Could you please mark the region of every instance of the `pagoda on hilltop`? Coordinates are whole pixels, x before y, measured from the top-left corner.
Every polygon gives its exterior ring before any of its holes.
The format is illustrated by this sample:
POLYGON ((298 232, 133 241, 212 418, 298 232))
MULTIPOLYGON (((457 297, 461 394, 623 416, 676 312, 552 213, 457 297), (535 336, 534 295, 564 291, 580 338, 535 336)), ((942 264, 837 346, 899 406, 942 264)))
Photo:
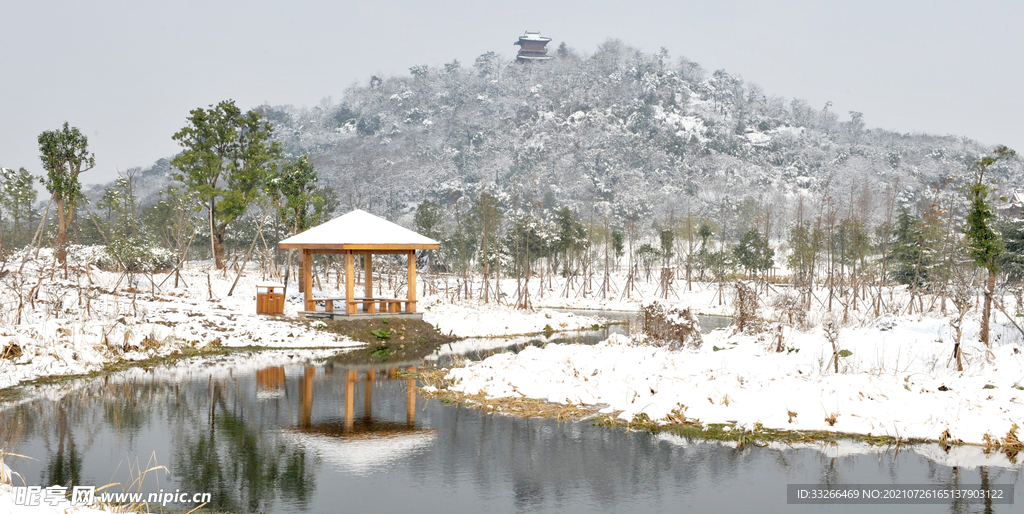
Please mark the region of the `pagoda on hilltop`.
POLYGON ((547 56, 546 44, 551 41, 551 38, 541 36, 539 32, 526 31, 525 35, 520 37, 514 44, 521 47, 517 55, 517 61, 521 62, 542 61, 551 59, 551 56, 547 56))

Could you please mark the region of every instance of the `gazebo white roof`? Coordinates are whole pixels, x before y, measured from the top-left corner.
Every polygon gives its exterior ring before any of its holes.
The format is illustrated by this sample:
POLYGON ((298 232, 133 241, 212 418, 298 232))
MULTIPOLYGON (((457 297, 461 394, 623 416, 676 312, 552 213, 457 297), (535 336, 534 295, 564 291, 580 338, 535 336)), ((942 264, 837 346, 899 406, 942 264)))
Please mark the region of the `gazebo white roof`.
POLYGON ((357 209, 281 241, 279 245, 283 248, 331 249, 348 250, 394 249, 439 249, 439 242, 359 209, 357 209))

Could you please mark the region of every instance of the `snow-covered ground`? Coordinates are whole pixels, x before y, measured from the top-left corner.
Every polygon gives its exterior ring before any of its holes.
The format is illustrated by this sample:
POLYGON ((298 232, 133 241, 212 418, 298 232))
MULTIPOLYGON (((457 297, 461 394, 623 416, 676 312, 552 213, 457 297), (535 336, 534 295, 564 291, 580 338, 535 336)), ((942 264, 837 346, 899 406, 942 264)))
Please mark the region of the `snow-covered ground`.
POLYGON ((255 314, 255 284, 263 279, 254 268, 240 278, 231 297, 227 295, 235 278, 234 273, 208 273, 209 266, 201 263, 185 268, 178 288, 173 287, 174 279, 164 274, 127 276, 94 268, 86 248, 72 251, 72 269, 67 279, 56 269, 50 252, 44 248, 37 259, 30 259, 23 268, 19 257, 9 258, 0 274, 0 350, 18 348, 18 357, 0 359, 0 389, 45 376, 87 373, 101 369, 105 363, 121 360, 136 360, 169 355, 187 348, 262 346, 274 348, 341 348, 362 344, 320 329, 315 325, 294 318, 299 305, 295 302, 286 303, 285 318, 269 317, 255 314))
MULTIPOLYGON (((993 318, 993 346, 990 354, 978 341, 980 325, 977 308, 963 320, 964 372, 957 372, 951 359, 954 335, 949 316, 933 311, 923 315, 894 315, 891 311, 905 312, 905 290, 897 289, 886 299, 891 312, 876 318, 862 304, 839 329, 840 373, 829 365, 833 349, 820 325, 823 320, 842 315, 838 309, 831 314, 820 304, 809 315, 810 329, 783 328, 783 352, 776 352, 771 331, 753 336, 720 329, 706 335, 700 349, 674 351, 633 344, 627 337, 615 336, 598 345, 549 345, 495 356, 450 371, 455 390, 468 394, 484 393, 491 398, 519 396, 561 403, 599 406, 627 421, 640 413, 660 421, 674 411, 702 423, 728 423, 747 430, 758 424, 773 429, 830 431, 899 438, 946 439, 978 444, 1004 442, 1016 424, 1024 427, 1024 356, 1021 352, 1021 334, 998 311, 993 318)), ((640 296, 653 297, 654 284, 642 284, 634 299, 580 299, 555 289, 543 300, 534 295, 534 304, 559 307, 636 309, 640 296)), ((731 314, 733 296, 727 291, 720 307, 715 284, 694 284, 694 291, 673 294, 668 302, 706 314, 731 314)), ((764 307, 761 312, 768 320, 779 320, 779 315, 764 307)))
MULTIPOLYGON (((273 348, 346 348, 365 344, 319 329, 317 324, 298 318, 302 300, 294 283, 289 285, 283 318, 255 314, 256 283, 268 280, 252 262, 229 295, 237 273, 211 272, 209 262, 190 263, 184 268, 177 288, 166 273, 125 275, 98 269, 94 264, 105 257, 101 247, 72 247, 69 252, 69 274, 67 280, 57 267, 51 250, 44 249, 24 261, 25 254, 13 254, 0 265, 0 353, 7 349, 21 355, 0 358, 0 389, 42 377, 90 373, 113 361, 133 361, 166 356, 190 348, 259 346, 273 348)), ((468 300, 452 303, 439 296, 426 296, 419 302, 426 321, 434 324, 444 333, 464 337, 503 337, 531 333, 578 330, 602 323, 603 319, 545 310, 525 311, 509 306, 468 300)), ((325 294, 337 296, 327 282, 325 294)))
POLYGON ((505 337, 554 331, 559 332, 588 329, 598 326, 603 326, 606 320, 590 316, 578 316, 571 312, 559 312, 548 309, 540 309, 533 311, 518 310, 506 305, 486 304, 479 302, 468 302, 457 304, 441 303, 434 296, 425 304, 423 320, 435 325, 443 334, 452 334, 459 337, 505 337))
MULTIPOLYGON (((618 416, 626 421, 642 413, 657 421, 681 408, 686 418, 706 423, 735 423, 738 428, 749 429, 758 423, 768 429, 817 430, 936 440, 948 429, 950 439, 979 444, 1004 438, 1015 424, 1024 424, 1024 356, 1014 343, 993 347, 991 363, 986 362, 986 350, 977 343, 966 344, 965 353, 970 364, 960 373, 948 362, 952 349, 949 326, 941 318, 886 318, 877 324, 840 330, 839 347, 852 353, 840 359, 840 374, 828 365, 833 350, 820 329, 803 332, 785 330, 784 352, 776 352, 771 342, 755 336, 731 334, 725 329, 706 335, 701 349, 674 351, 634 344, 626 337, 616 335, 597 345, 552 345, 526 348, 517 354, 500 354, 449 372, 457 391, 494 397, 520 396, 567 404, 604 405, 606 412, 621 411, 618 416)), ((977 332, 977 322, 965 332, 966 339, 977 332)))

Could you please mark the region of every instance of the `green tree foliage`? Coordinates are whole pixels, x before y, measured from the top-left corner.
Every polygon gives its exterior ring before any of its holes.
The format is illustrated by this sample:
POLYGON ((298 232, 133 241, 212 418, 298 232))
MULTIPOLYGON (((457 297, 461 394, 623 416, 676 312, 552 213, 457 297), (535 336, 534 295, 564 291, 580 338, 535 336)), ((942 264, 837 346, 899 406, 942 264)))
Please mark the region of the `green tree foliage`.
POLYGON ((820 251, 821 239, 820 231, 814 228, 810 222, 805 221, 794 225, 790 230, 789 244, 791 251, 787 258, 788 266, 792 270, 797 287, 805 287, 811 284, 818 252, 820 251))
POLYGON ((992 297, 994 293, 996 278, 999 268, 999 259, 1005 248, 1003 240, 994 229, 995 216, 989 197, 992 188, 985 182, 985 174, 989 167, 1002 160, 1012 158, 1017 153, 1005 146, 999 146, 991 156, 986 156, 974 162, 971 167, 975 174, 973 182, 969 185, 967 195, 970 204, 966 218, 967 223, 965 240, 969 255, 977 266, 987 270, 988 275, 982 319, 981 334, 981 341, 989 346, 989 325, 992 297))
POLYGON ((1019 283, 1024 280, 1024 219, 1007 219, 999 223, 999 232, 1002 236, 1006 250, 1000 255, 998 266, 1006 275, 1007 280, 1013 283, 1019 283))
POLYGON ((674 232, 670 229, 663 229, 660 233, 661 254, 665 265, 667 266, 670 260, 673 256, 673 248, 675 236, 674 232))
POLYGON ((11 220, 12 224, 10 232, 5 233, 0 222, 0 250, 5 246, 19 246, 26 243, 24 234, 28 231, 23 229, 23 223, 27 225, 30 221, 34 211, 32 207, 37 198, 37 193, 33 187, 35 179, 25 168, 21 168, 17 171, 3 167, 0 171, 0 217, 4 212, 11 220))
MULTIPOLYGON (((423 200, 417 208, 414 218, 414 223, 418 232, 425 236, 439 241, 442 239, 440 231, 440 226, 443 220, 443 215, 440 207, 436 202, 429 200, 423 200)), ((437 269, 439 263, 435 261, 441 254, 432 250, 422 252, 427 263, 433 271, 437 269)))
POLYGON ((183 256, 186 247, 192 238, 194 232, 200 221, 196 216, 200 208, 197 204, 195 195, 183 187, 169 186, 158 194, 158 200, 143 210, 143 222, 149 234, 165 248, 174 249, 179 256, 183 256))
POLYGON ((906 207, 901 207, 894 228, 890 256, 892 267, 890 274, 890 278, 900 284, 910 285, 913 289, 919 287, 928 280, 928 263, 924 250, 924 226, 921 218, 913 214, 906 207))
POLYGON ((843 238, 843 258, 846 264, 855 267, 859 264, 863 268, 866 257, 871 253, 871 241, 864 223, 860 218, 847 218, 840 222, 840 226, 839 230, 843 238))
POLYGON ((624 254, 625 246, 625 235, 622 230, 615 229, 612 233, 612 246, 616 261, 621 258, 624 254))
POLYGON ((427 237, 435 239, 440 239, 438 231, 438 228, 443 218, 440 207, 437 203, 430 200, 424 200, 418 205, 414 218, 414 222, 418 232, 427 237))
POLYGON ((274 162, 281 157, 280 143, 270 141, 273 126, 254 111, 243 113, 232 100, 226 100, 208 109, 198 108, 191 111, 186 126, 172 136, 184 150, 172 160, 172 166, 183 173, 177 177, 199 197, 207 210, 212 251, 216 268, 224 268, 224 236, 228 225, 243 215, 250 204, 260 196, 268 179, 274 170, 274 162))
POLYGON ((701 222, 697 234, 700 240, 700 247, 698 250, 696 260, 701 280, 704 279, 705 272, 709 265, 710 250, 708 246, 708 242, 710 238, 714 233, 710 223, 707 219, 701 222))
POLYGON ((648 243, 644 243, 636 250, 635 254, 636 260, 644 274, 646 280, 650 280, 654 265, 661 256, 661 254, 657 248, 648 243))
POLYGON ((325 187, 318 186, 318 174, 306 155, 294 161, 285 163, 271 179, 268 188, 272 194, 278 207, 279 216, 291 233, 296 234, 322 222, 333 212, 335 204, 333 191, 325 187))
POLYGON ((552 268, 556 273, 561 263, 565 264, 565 274, 569 274, 575 263, 589 247, 589 241, 584 226, 570 208, 564 207, 555 213, 556 236, 553 245, 552 268))
POLYGON ((516 277, 526 277, 532 269, 533 263, 539 258, 546 256, 548 247, 538 230, 538 221, 533 215, 527 212, 519 211, 513 219, 511 232, 505 236, 505 246, 507 253, 514 258, 516 277))
POLYGON ((135 191, 135 169, 127 174, 116 179, 113 185, 105 189, 100 201, 96 205, 101 211, 105 218, 106 228, 112 239, 121 237, 131 239, 138 236, 138 203, 135 191))
POLYGON ((724 281, 730 273, 734 271, 735 263, 733 259, 733 254, 727 250, 721 249, 722 250, 711 251, 707 253, 706 264, 716 282, 720 282, 724 281))
POLYGON ((88 152, 88 138, 76 127, 70 127, 66 121, 61 129, 42 132, 38 137, 40 157, 47 174, 43 181, 56 206, 58 225, 58 231, 56 237, 56 248, 58 260, 61 264, 66 264, 67 230, 73 221, 77 203, 83 199, 81 189, 80 174, 91 169, 95 166, 94 154, 88 152))
POLYGON ((771 247, 766 237, 761 235, 757 229, 751 229, 743 234, 738 245, 732 249, 737 262, 741 267, 746 268, 751 275, 766 271, 774 265, 774 251, 771 247))
MULTIPOLYGON (((499 257, 500 251, 500 237, 499 233, 504 215, 502 206, 497 196, 489 191, 482 191, 472 208, 472 219, 475 232, 479 235, 478 262, 482 265, 484 288, 484 302, 490 301, 489 283, 493 270, 500 265, 499 257)), ((497 286, 497 279, 494 284, 497 286)))

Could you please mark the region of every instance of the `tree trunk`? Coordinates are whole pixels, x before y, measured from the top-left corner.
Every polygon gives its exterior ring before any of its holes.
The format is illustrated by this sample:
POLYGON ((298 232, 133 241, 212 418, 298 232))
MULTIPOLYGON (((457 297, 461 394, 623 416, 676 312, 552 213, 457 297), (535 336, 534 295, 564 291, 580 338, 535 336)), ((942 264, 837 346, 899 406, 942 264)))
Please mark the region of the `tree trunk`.
POLYGON ((981 329, 981 340, 987 347, 991 348, 989 327, 991 312, 992 299, 993 299, 996 280, 996 273, 989 269, 987 284, 984 294, 984 302, 981 329))
POLYGON ((218 270, 224 268, 223 243, 223 234, 218 235, 215 223, 215 202, 211 197, 208 202, 210 238, 211 248, 211 257, 214 261, 214 269, 218 270))
POLYGON ((56 239, 56 253, 58 261, 62 266, 66 263, 66 234, 69 220, 65 212, 66 199, 58 199, 57 202, 58 228, 56 239))
POLYGON ((219 232, 213 238, 213 244, 215 264, 216 269, 226 269, 226 255, 223 232, 219 232))

